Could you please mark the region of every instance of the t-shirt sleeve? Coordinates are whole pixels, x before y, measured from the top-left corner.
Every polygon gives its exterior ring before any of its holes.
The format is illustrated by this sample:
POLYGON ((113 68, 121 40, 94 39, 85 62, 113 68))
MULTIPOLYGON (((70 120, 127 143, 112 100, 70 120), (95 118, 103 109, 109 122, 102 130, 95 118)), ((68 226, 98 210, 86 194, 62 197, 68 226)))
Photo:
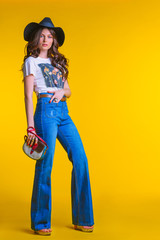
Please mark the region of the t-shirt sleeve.
POLYGON ((36 74, 36 66, 33 60, 29 58, 27 58, 24 63, 23 70, 23 75, 24 77, 29 75, 32 74, 35 76, 36 74))

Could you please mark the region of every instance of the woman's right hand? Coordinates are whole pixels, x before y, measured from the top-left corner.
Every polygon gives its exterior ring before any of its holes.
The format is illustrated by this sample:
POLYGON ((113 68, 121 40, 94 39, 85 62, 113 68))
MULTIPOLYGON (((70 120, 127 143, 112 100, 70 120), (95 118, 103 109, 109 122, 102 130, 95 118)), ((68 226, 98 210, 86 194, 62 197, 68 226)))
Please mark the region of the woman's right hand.
POLYGON ((38 142, 38 138, 33 134, 34 133, 35 133, 36 133, 34 129, 34 131, 32 129, 32 133, 33 132, 32 134, 31 132, 28 132, 27 135, 28 135, 27 139, 27 143, 30 147, 34 144, 32 143, 37 144, 38 142))

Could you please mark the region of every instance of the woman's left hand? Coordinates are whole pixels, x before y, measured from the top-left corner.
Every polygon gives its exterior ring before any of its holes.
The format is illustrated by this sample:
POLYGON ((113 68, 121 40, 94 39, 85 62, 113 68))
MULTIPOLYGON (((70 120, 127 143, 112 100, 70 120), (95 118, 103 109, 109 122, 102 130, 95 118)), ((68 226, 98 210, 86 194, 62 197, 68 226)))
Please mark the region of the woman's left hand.
POLYGON ((53 97, 51 97, 50 101, 49 101, 51 104, 52 100, 57 103, 63 98, 65 92, 64 89, 59 89, 61 90, 47 91, 49 93, 55 93, 53 96, 53 97), (59 100, 55 101, 54 101, 54 98, 57 98, 59 100))

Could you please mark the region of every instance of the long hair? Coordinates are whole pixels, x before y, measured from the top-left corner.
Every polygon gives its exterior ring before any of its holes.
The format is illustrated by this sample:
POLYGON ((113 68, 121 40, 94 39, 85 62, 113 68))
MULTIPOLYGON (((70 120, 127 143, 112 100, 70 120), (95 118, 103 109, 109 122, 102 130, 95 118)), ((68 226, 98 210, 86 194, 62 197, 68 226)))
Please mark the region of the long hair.
MULTIPOLYGON (((62 73, 62 77, 66 80, 68 77, 69 72, 67 68, 68 67, 69 59, 68 59, 62 54, 58 51, 59 46, 56 34, 54 30, 49 28, 48 29, 53 37, 53 41, 52 45, 50 49, 48 49, 47 57, 50 58, 51 58, 51 65, 59 69, 62 73)), ((38 45, 42 30, 47 27, 39 27, 39 28, 34 30, 31 35, 29 40, 25 47, 25 54, 22 65, 20 71, 24 72, 23 71, 24 63, 26 59, 30 56, 37 57, 39 56, 40 50, 38 47, 38 45)), ((21 81, 24 82, 24 79, 21 81)))

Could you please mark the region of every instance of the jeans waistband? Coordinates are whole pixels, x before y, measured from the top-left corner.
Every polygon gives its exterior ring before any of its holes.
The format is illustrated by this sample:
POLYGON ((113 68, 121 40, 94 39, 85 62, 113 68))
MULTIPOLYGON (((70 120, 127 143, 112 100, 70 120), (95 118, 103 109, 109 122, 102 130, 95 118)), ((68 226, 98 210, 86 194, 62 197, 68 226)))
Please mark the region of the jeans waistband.
MULTIPOLYGON (((50 96, 43 96, 46 98, 50 98, 51 95, 53 95, 56 93, 50 93, 44 92, 42 93, 38 93, 37 98, 38 99, 42 98, 42 96, 46 94, 49 95, 50 95, 50 96), (40 98, 40 96, 41 96, 41 97, 40 98)), ((64 95, 60 101, 66 101, 66 96, 64 95)))

